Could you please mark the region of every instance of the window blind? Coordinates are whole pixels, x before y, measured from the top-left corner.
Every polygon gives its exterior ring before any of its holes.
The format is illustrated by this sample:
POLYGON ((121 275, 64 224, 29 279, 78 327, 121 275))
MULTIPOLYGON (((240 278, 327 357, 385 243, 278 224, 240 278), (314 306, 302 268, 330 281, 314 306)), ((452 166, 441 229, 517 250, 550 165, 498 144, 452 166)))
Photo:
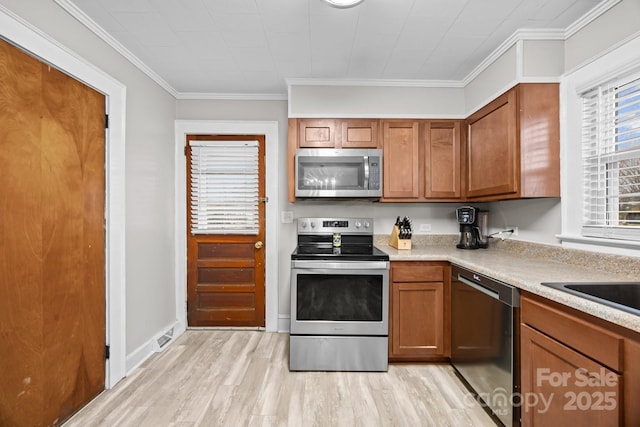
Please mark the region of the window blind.
POLYGON ((190 184, 191 192, 191 234, 248 234, 257 235, 259 231, 259 176, 258 141, 189 141, 191 152, 191 180, 190 184))
POLYGON ((582 134, 584 177, 584 215, 582 232, 585 236, 640 240, 640 74, 628 78, 613 80, 584 92, 582 96, 583 107, 582 134))

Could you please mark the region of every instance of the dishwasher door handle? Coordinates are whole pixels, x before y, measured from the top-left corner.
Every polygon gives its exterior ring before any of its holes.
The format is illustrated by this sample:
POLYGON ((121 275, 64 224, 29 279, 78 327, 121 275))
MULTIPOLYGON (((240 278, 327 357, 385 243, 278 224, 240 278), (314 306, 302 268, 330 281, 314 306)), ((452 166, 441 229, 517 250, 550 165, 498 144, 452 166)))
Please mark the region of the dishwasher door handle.
POLYGON ((463 283, 497 300, 500 300, 500 294, 496 291, 485 287, 480 284, 471 281, 460 275, 458 275, 458 280, 463 283))

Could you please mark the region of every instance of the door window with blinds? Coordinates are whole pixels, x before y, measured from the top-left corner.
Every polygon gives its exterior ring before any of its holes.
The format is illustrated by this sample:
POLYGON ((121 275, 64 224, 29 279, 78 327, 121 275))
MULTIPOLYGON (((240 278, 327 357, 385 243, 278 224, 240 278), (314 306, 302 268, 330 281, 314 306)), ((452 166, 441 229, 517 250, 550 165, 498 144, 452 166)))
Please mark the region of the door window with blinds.
POLYGON ((259 231, 259 164, 258 160, 259 150, 258 141, 189 141, 191 153, 191 201, 191 234, 238 234, 257 235, 259 231))
POLYGON ((640 240, 640 72, 625 78, 613 80, 582 93, 583 115, 582 143, 583 149, 584 184, 584 218, 582 232, 584 236, 634 240, 640 240))

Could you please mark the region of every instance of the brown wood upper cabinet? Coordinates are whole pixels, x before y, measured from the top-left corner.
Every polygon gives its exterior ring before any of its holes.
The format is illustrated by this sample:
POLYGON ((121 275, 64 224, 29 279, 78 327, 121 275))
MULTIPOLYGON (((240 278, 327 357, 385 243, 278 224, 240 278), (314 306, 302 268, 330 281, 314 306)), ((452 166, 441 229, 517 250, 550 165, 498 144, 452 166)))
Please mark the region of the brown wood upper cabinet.
POLYGON ((378 120, 374 119, 289 119, 297 122, 297 140, 294 145, 298 148, 378 148, 378 120))
POLYGON ((341 128, 341 148, 379 148, 378 141, 378 120, 364 119, 345 119, 339 121, 341 128))
POLYGON ((419 121, 386 120, 382 122, 383 138, 383 199, 408 199, 412 201, 420 197, 420 186, 419 121))
POLYGON ((461 185, 461 120, 415 120, 411 121, 395 120, 383 120, 381 124, 384 155, 384 169, 383 202, 453 201, 461 199, 462 192, 461 185))
POLYGON ((300 119, 298 122, 298 139, 296 144, 298 148, 336 148, 336 143, 339 139, 337 133, 337 121, 332 119, 300 119))
POLYGON ((428 121, 424 123, 424 153, 422 157, 424 164, 424 197, 428 199, 455 200, 461 198, 461 121, 428 121))
POLYGON ((466 174, 466 195, 469 200, 497 200, 538 197, 560 197, 559 180, 559 89, 556 83, 533 83, 517 85, 469 117, 467 121, 466 174))

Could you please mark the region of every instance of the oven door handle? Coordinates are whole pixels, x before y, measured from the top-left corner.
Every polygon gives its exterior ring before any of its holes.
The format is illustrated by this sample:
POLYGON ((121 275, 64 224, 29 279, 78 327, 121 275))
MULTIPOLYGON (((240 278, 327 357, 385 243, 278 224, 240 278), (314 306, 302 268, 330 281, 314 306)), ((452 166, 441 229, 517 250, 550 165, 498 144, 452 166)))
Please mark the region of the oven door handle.
POLYGON ((346 262, 326 262, 298 260, 294 260, 292 263, 292 268, 301 269, 311 269, 316 270, 320 269, 343 270, 389 270, 389 261, 368 261, 346 262))

